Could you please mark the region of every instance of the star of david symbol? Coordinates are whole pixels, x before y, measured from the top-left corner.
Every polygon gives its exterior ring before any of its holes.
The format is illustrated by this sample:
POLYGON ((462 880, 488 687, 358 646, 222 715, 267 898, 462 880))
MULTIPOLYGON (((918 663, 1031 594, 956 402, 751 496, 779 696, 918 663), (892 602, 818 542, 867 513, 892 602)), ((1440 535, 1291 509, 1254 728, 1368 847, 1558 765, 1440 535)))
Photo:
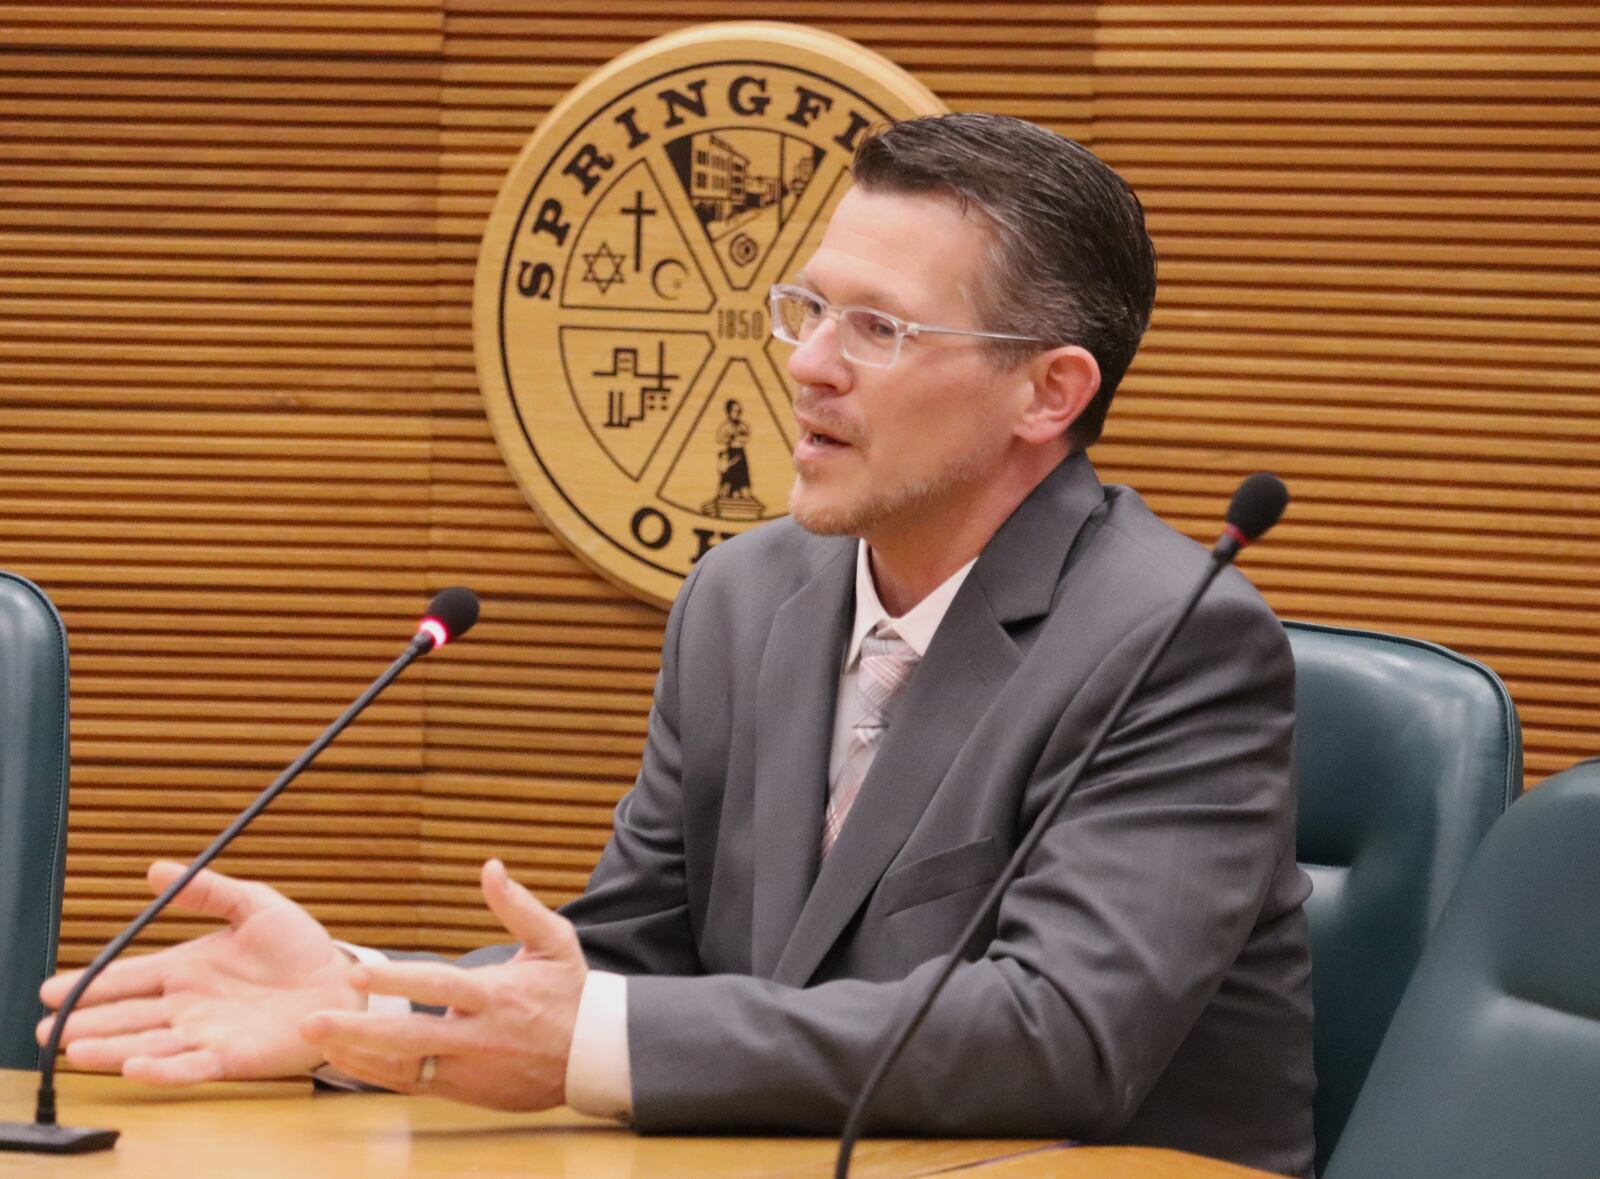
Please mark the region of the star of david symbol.
POLYGON ((597 251, 583 254, 586 267, 581 280, 595 285, 603 296, 612 285, 623 283, 623 268, 624 256, 611 251, 608 243, 602 242, 597 251))

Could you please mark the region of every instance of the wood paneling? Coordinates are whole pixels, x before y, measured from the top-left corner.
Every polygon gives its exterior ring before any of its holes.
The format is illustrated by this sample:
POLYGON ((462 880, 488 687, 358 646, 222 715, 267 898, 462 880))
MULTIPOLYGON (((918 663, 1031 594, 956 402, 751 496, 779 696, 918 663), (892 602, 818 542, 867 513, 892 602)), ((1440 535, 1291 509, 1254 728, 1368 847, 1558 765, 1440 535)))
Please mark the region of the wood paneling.
MULTIPOLYGON (((138 908, 143 864, 154 854, 188 858, 393 657, 430 585, 427 531, 439 290, 435 234, 442 16, 434 2, 390 3, 6 5, 0 71, 6 133, 0 163, 0 382, 4 563, 41 582, 67 616, 73 654, 73 799, 63 960, 78 961, 138 908)), ((422 852, 425 677, 400 682, 228 856, 229 865, 281 884, 351 936, 386 944, 415 939, 421 912, 415 865, 422 852)), ((172 918, 150 940, 180 936, 194 923, 172 918)))
MULTIPOLYGON (((694 22, 751 16, 732 0, 548 0, 328 0, 105 3, 6 5, 0 22, 0 564, 38 580, 64 609, 73 641, 74 805, 64 960, 79 961, 135 909, 140 869, 152 854, 187 857, 393 656, 430 589, 464 581, 487 599, 479 634, 412 670, 226 858, 229 868, 283 885, 346 936, 377 944, 465 948, 493 934, 475 887, 477 862, 496 853, 553 902, 579 891, 642 746, 663 615, 613 590, 545 533, 510 481, 481 412, 471 351, 471 288, 478 238, 502 176, 543 114, 591 70, 642 39, 694 22)), ((1016 113, 1092 144, 1141 191, 1162 260, 1157 318, 1095 455, 1105 477, 1135 484, 1174 524, 1205 540, 1240 474, 1275 468, 1296 494, 1285 524, 1245 564, 1282 615, 1391 629, 1447 643, 1494 665, 1513 687, 1526 727, 1530 780, 1600 751, 1599 412, 1592 392, 1600 362, 1600 19, 1593 5, 1007 4, 794 0, 761 11, 846 35, 908 67, 955 108, 1016 113)), ((153 943, 193 929, 177 917, 150 935, 153 943)))
POLYGON ((1104 9, 1097 33, 1095 146, 1139 189, 1163 258, 1161 300, 1146 347, 1112 417, 1099 461, 1108 472, 1140 487, 1163 514, 1198 537, 1237 469, 1274 468, 1296 493, 1286 523, 1245 564, 1282 615, 1396 630, 1446 643, 1490 663, 1507 678, 1524 719, 1530 781, 1600 751, 1592 703, 1600 635, 1594 620, 1600 411, 1593 394, 1600 354, 1595 338, 1600 234, 1600 16, 1592 5, 1508 6, 1124 6, 1104 9))

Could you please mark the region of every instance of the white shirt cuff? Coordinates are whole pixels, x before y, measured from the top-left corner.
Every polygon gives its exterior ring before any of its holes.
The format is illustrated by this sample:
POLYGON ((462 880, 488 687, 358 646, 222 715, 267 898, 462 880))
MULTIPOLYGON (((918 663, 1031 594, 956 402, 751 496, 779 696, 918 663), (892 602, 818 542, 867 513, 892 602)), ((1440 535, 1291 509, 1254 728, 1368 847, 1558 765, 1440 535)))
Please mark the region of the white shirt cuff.
MULTIPOLYGON (((330 1064, 325 1063, 312 1070, 312 1076, 331 1087, 347 1090, 371 1090, 375 1087, 362 1082, 330 1064)), ((411 1002, 403 996, 376 994, 368 994, 366 1012, 377 1014, 410 1014, 411 1002)), ((380 964, 387 962, 386 956, 377 950, 335 940, 335 946, 354 957, 359 963, 380 964)))
POLYGON ((627 1031, 627 988, 625 975, 592 970, 587 973, 572 1037, 565 1080, 566 1103, 579 1113, 627 1122, 632 1116, 631 1069, 627 1031))
MULTIPOLYGON (((400 1015, 409 1014, 412 1009, 411 1002, 405 996, 369 993, 367 1000, 366 1012, 371 1014, 400 1015)), ((335 940, 336 947, 350 954, 360 963, 370 965, 382 965, 390 961, 381 951, 335 940)))

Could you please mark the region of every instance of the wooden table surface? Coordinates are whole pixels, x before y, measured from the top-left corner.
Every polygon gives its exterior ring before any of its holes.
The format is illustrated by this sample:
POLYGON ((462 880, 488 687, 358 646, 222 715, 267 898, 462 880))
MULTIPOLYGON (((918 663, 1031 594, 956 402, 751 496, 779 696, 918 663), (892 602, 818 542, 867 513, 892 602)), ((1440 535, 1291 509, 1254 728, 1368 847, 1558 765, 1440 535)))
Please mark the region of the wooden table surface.
MULTIPOLYGON (((694 1179, 717 1175, 775 1177, 831 1177, 836 1144, 829 1139, 648 1137, 562 1109, 536 1115, 495 1113, 430 1098, 380 1094, 313 1093, 308 1082, 234 1083, 171 1091, 154 1090, 112 1077, 62 1075, 58 1087, 60 1121, 65 1125, 121 1129, 122 1136, 113 1150, 79 1157, 0 1153, 0 1176, 108 1176, 309 1179, 320 1176, 430 1176, 694 1179)), ((992 1176, 1058 1176, 1080 1179, 1265 1179, 1264 1173, 1175 1152, 1129 1148, 1078 1148, 1047 1141, 870 1139, 856 1147, 852 1176, 913 1176, 956 1171, 992 1176)), ((31 1121, 37 1082, 33 1073, 0 1070, 0 1121, 31 1121)))

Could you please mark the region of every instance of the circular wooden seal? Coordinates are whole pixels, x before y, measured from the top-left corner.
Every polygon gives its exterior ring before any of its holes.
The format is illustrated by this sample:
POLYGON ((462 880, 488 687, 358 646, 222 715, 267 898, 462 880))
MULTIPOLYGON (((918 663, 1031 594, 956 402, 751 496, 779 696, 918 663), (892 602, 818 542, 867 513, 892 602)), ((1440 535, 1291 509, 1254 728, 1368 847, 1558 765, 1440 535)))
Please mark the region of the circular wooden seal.
POLYGON ((611 62, 579 85, 547 116, 511 168, 488 221, 475 278, 474 331, 480 386, 498 446, 527 498, 551 530, 606 578, 649 602, 666 605, 696 561, 719 541, 786 512, 795 438, 784 349, 770 338, 766 292, 814 252, 832 208, 848 184, 848 166, 862 133, 877 123, 946 109, 930 91, 894 64, 840 37, 803 27, 761 21, 695 26, 646 43, 611 62))

